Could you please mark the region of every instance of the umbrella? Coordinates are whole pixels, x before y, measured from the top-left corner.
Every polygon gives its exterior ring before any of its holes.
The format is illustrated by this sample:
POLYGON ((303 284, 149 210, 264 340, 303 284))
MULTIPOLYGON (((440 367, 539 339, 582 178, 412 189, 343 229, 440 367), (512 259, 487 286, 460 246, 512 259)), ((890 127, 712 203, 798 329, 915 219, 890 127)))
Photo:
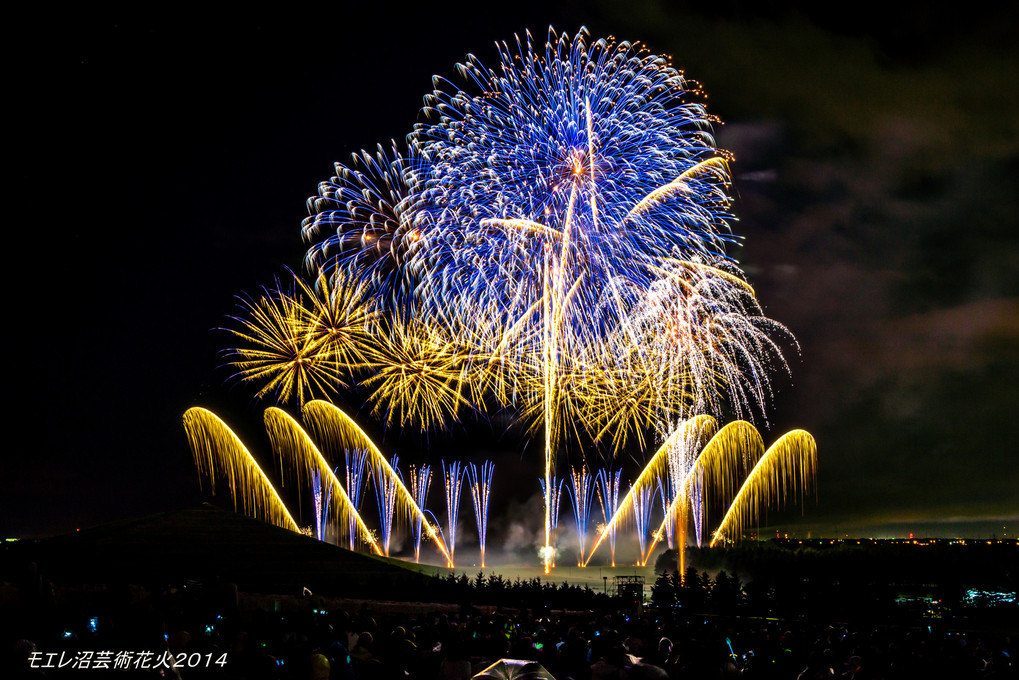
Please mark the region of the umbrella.
POLYGON ((556 680, 540 663, 533 661, 510 659, 501 659, 473 676, 473 680, 556 680))

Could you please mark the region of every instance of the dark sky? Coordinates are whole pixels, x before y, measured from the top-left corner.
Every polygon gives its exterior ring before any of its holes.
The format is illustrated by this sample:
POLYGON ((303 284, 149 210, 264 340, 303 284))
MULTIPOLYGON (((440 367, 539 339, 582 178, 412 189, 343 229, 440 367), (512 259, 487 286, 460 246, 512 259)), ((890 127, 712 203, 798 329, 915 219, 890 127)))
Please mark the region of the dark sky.
MULTIPOLYGON (((703 84, 719 117, 718 144, 735 152, 736 231, 747 238, 738 256, 769 316, 789 326, 802 347, 761 431, 768 444, 793 426, 811 430, 819 444, 819 498, 780 525, 815 534, 1019 534, 1019 453, 1013 428, 1019 397, 1019 55, 1012 35, 1017 13, 849 9, 829 17, 784 4, 736 3, 688 6, 647 2, 564 3, 544 10, 523 3, 485 15, 476 7, 421 6, 411 15, 380 3, 353 13, 336 5, 312 13, 108 14, 83 12, 15 21, 12 87, 18 122, 9 129, 17 150, 7 253, 16 348, 9 355, 13 401, 0 481, 0 535, 39 535, 196 502, 202 497, 181 424, 182 411, 197 404, 218 412, 254 450, 269 451, 260 427, 262 409, 246 387, 224 384, 222 326, 241 292, 256 292, 304 254, 299 229, 306 199, 332 172, 332 162, 409 132, 433 74, 449 74, 468 51, 494 61, 493 44, 527 28, 540 35, 549 25, 645 42, 703 84)), ((504 436, 488 445, 504 478, 541 465, 539 454, 504 436)), ((460 432, 388 441, 396 449, 426 445, 435 460, 482 434, 460 432)))

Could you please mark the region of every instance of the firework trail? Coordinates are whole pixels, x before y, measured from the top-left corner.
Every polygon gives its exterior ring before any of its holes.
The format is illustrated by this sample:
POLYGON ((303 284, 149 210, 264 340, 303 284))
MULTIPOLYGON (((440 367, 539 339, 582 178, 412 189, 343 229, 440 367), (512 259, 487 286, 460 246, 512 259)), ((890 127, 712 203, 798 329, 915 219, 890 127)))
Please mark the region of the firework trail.
POLYGON ((814 487, 816 476, 816 442, 811 434, 803 430, 794 430, 781 436, 757 462, 743 483, 714 534, 709 547, 713 547, 721 540, 732 537, 738 537, 754 518, 759 517, 761 508, 773 502, 782 502, 790 495, 795 503, 797 498, 803 499, 814 487))
POLYGON ((555 565, 556 543, 560 504, 562 496, 563 481, 552 475, 549 485, 546 480, 539 478, 544 498, 549 502, 546 514, 546 521, 551 528, 551 542, 546 543, 541 550, 542 561, 546 567, 555 565))
POLYGON ((431 479, 431 469, 429 465, 423 465, 417 468, 411 466, 409 472, 409 487, 414 501, 422 512, 412 515, 412 525, 414 544, 415 563, 420 561, 420 548, 422 533, 422 525, 425 520, 423 512, 425 508, 427 496, 431 479))
MULTIPOLYGON (((670 516, 669 511, 676 494, 675 487, 670 475, 666 474, 658 477, 657 484, 658 495, 661 504, 663 515, 663 524, 667 541, 667 545, 670 550, 675 548, 675 533, 676 525, 675 518, 670 516)), ((660 541, 660 534, 656 534, 656 538, 660 541)))
POLYGON ((689 505, 694 527, 695 542, 698 548, 702 547, 703 530, 706 512, 706 508, 704 504, 704 476, 702 470, 695 467, 692 471, 689 484, 686 491, 689 501, 689 505))
POLYGON ((643 485, 631 495, 631 499, 640 553, 638 560, 638 566, 644 566, 648 555, 646 551, 649 533, 651 512, 654 504, 654 489, 649 485, 643 485))
POLYGON ((186 411, 183 417, 184 428, 199 472, 207 476, 214 494, 217 474, 225 475, 229 490, 236 511, 239 505, 243 513, 262 519, 277 526, 299 532, 300 529, 276 490, 254 458, 229 427, 217 416, 204 408, 192 407, 186 411))
POLYGON ((265 410, 263 418, 273 451, 279 457, 282 469, 284 462, 288 463, 291 471, 297 481, 298 489, 307 488, 311 484, 313 472, 317 471, 321 478, 329 481, 333 497, 340 502, 335 503, 337 520, 342 517, 353 518, 355 526, 355 533, 365 539, 374 552, 381 555, 381 550, 363 522, 358 512, 327 461, 308 434, 294 418, 278 407, 270 407, 265 410))
MULTIPOLYGON (((384 555, 389 557, 390 544, 392 533, 392 525, 396 503, 397 489, 396 475, 389 473, 382 464, 377 464, 372 467, 372 476, 376 492, 380 522, 381 542, 384 555)), ((398 456, 393 456, 390 466, 395 471, 398 465, 398 456)))
POLYGON ((592 505, 595 494, 595 482, 596 476, 591 474, 587 466, 582 466, 579 470, 571 468, 570 480, 571 484, 567 487, 572 501, 579 545, 579 553, 578 566, 583 566, 585 562, 585 549, 592 505))
MULTIPOLYGON (((366 481, 366 463, 369 451, 361 449, 352 450, 346 449, 345 456, 346 490, 352 505, 356 511, 360 513, 361 501, 366 481)), ((354 523, 356 519, 352 517, 348 519, 349 527, 349 549, 354 551, 356 534, 354 523)))
POLYGON ((492 478, 494 471, 494 463, 486 460, 482 465, 480 470, 472 463, 468 464, 466 471, 469 479, 469 483, 479 539, 481 566, 485 568, 485 551, 487 532, 488 506, 492 478))
POLYGON ((595 477, 598 490, 610 547, 611 559, 611 565, 615 567, 615 550, 616 524, 613 520, 617 514, 619 507, 619 494, 622 470, 618 470, 613 474, 610 469, 601 469, 595 477))
POLYGON ((446 496, 447 526, 446 545, 448 558, 447 567, 452 568, 454 564, 454 558, 461 489, 463 475, 460 463, 456 461, 452 462, 447 466, 446 462, 441 460, 446 496))
POLYGON ((323 483, 321 472, 317 469, 312 472, 312 483, 315 517, 315 533, 318 540, 322 541, 326 540, 326 534, 328 523, 328 511, 331 499, 331 486, 323 483))

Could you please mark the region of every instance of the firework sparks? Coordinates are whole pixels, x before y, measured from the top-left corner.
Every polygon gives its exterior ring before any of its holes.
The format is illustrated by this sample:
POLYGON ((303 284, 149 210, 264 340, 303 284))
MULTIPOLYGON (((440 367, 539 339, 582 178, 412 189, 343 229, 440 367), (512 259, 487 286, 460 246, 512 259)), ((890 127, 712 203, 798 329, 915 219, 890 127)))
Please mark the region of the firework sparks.
POLYGON ((465 354, 454 337, 414 322, 406 324, 396 320, 376 338, 380 340, 370 353, 369 363, 372 373, 363 384, 372 389, 373 414, 381 416, 388 422, 402 426, 415 422, 424 428, 440 425, 451 417, 455 418, 459 410, 470 404, 464 395, 465 354))
POLYGON ((636 526, 636 535, 638 540, 639 550, 638 566, 645 566, 648 554, 647 547, 651 512, 653 508, 654 490, 648 485, 643 485, 636 489, 634 493, 630 494, 633 515, 636 526))
POLYGON ((618 470, 613 474, 610 469, 604 469, 597 472, 596 479, 605 523, 595 544, 590 551, 592 555, 603 538, 608 536, 611 555, 611 565, 615 567, 615 550, 616 524, 615 519, 618 513, 619 503, 619 494, 622 470, 618 470))
MULTIPOLYGON (((346 478, 348 495, 355 510, 360 513, 362 497, 367 477, 366 472, 367 450, 352 450, 346 449, 344 453, 346 478)), ((355 550, 355 519, 352 515, 348 518, 349 526, 349 546, 350 550, 355 550)))
POLYGON ((454 558, 461 491, 463 476, 461 464, 455 461, 447 465, 445 461, 441 461, 443 473, 447 516, 447 530, 446 534, 447 548, 447 566, 450 568, 454 567, 454 558))
POLYGON ((375 154, 363 151, 353 156, 349 167, 336 163, 336 176, 319 184, 319 195, 308 199, 309 216, 303 221, 302 232, 305 240, 313 243, 307 254, 305 263, 309 270, 366 282, 375 293, 375 300, 392 301, 410 281, 405 267, 410 249, 421 237, 420 210, 422 195, 411 188, 422 162, 412 147, 407 154, 401 153, 394 145, 389 151, 379 146, 375 154))
MULTIPOLYGON (((388 475, 387 468, 377 463, 373 468, 372 472, 376 493, 380 522, 380 529, 383 554, 389 557, 390 544, 392 536, 393 521, 396 504, 396 475, 388 475)), ((394 456, 390 464, 392 470, 398 470, 398 457, 394 456)))
MULTIPOLYGON (((409 476, 411 495, 418 508, 424 510, 431 479, 431 467, 426 464, 419 467, 411 466, 409 476)), ((420 562, 420 548, 422 533, 422 525, 425 520, 423 512, 412 517, 412 527, 413 533, 415 562, 420 562)))
POLYGON ((321 541, 325 541, 327 532, 332 489, 328 483, 323 484, 322 476, 319 470, 312 471, 312 484, 315 518, 314 530, 316 538, 321 541))
POLYGON ((474 508, 479 540, 481 566, 485 568, 485 551, 487 535, 488 507, 492 478, 494 471, 494 463, 486 460, 482 465, 480 470, 472 463, 467 466, 466 471, 468 476, 472 502, 474 508))
POLYGON ((570 484, 567 488, 571 497, 578 537, 579 549, 578 566, 583 566, 585 559, 585 549, 590 516, 595 493, 595 475, 592 475, 586 466, 582 466, 579 470, 571 469, 570 484))
POLYGON ((560 505, 564 480, 552 476, 539 480, 546 503, 546 544, 540 552, 547 572, 549 568, 555 564, 556 547, 555 542, 558 526, 560 505))
POLYGON ((211 489, 215 492, 216 475, 225 475, 230 493, 236 509, 239 503, 246 514, 262 518, 278 526, 299 532, 299 527, 287 509, 279 495, 258 464, 234 433, 218 416, 203 408, 193 407, 185 412, 183 419, 186 433, 199 471, 209 477, 211 489))
POLYGON ((276 290, 266 290, 259 299, 239 298, 244 315, 234 318, 239 327, 229 330, 242 344, 227 352, 238 377, 243 381, 262 385, 256 395, 259 399, 273 397, 278 403, 289 402, 294 396, 302 407, 308 399, 336 394, 338 388, 348 384, 351 373, 362 365, 370 327, 376 314, 364 304, 365 291, 360 285, 338 277, 331 279, 319 274, 312 286, 296 275, 289 293, 277 285, 276 290))

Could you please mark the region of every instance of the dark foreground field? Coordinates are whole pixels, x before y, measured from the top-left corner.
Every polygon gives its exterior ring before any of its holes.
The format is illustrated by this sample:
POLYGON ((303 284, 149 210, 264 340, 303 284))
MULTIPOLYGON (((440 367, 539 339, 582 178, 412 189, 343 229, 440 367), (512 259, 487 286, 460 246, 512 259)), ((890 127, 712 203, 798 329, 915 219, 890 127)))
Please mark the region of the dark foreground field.
MULTIPOLYGON (((641 675, 637 658, 655 659, 676 679, 708 671, 741 671, 748 677, 795 677, 811 657, 827 650, 846 665, 868 644, 871 657, 886 670, 911 658, 915 668, 937 668, 942 659, 960 663, 974 677, 1013 677, 986 674, 987 669, 1014 671, 1007 653, 1019 632, 1019 602, 1016 598, 1019 548, 1015 541, 761 542, 728 549, 687 551, 685 575, 677 572, 674 553, 660 554, 654 569, 560 567, 547 579, 529 566, 464 571, 414 565, 345 550, 208 505, 125 521, 51 539, 4 544, 0 553, 0 651, 5 668, 25 670, 26 649, 76 654, 101 647, 124 650, 155 649, 165 654, 232 654, 230 667, 189 668, 181 676, 234 677, 310 677, 313 651, 333 644, 331 676, 351 680, 382 680, 381 666, 351 661, 338 676, 337 646, 369 656, 402 648, 404 668, 389 657, 385 671, 396 677, 442 678, 441 665, 466 655, 473 666, 505 654, 538 659, 577 680, 586 680, 601 657, 626 666, 628 678, 641 675), (388 637, 372 651, 356 636, 373 630, 388 637), (644 588, 615 593, 616 576, 644 582, 644 588), (661 637, 676 641, 675 658, 655 647, 661 637), (261 640, 255 652, 244 640, 261 640)), ((68 668, 46 668, 47 677, 75 677, 68 668)))

